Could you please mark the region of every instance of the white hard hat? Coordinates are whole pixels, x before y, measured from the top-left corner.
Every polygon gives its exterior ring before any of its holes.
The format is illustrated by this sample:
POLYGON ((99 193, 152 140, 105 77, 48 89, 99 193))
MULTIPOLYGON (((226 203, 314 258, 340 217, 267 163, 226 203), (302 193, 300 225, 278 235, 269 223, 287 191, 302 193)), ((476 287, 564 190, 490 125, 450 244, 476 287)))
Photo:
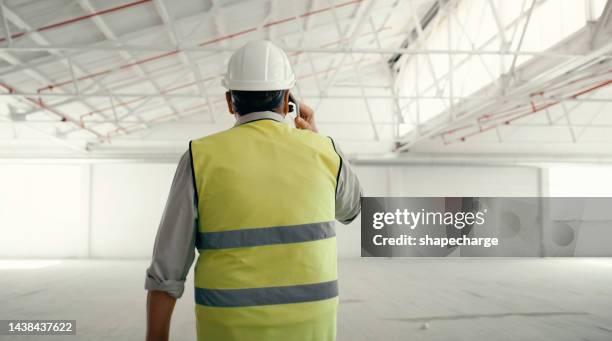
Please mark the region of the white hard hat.
POLYGON ((230 90, 257 91, 285 90, 292 88, 295 82, 295 77, 288 58, 283 50, 269 41, 263 40, 258 41, 251 41, 236 51, 232 55, 228 64, 228 70, 221 84, 226 88, 230 90))

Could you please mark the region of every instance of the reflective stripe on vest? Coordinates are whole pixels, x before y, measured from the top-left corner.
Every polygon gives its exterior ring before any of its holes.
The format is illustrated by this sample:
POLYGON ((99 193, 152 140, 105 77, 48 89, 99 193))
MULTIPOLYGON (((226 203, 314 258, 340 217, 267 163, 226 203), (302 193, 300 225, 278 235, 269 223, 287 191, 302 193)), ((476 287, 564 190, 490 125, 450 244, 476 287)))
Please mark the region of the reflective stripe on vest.
POLYGON ((294 243, 313 241, 329 238, 335 236, 334 226, 334 222, 325 222, 286 226, 233 230, 217 232, 199 232, 196 238, 196 247, 201 250, 206 249, 217 249, 247 247, 266 245, 294 243))
POLYGON ((220 307, 240 307, 279 304, 298 303, 328 299, 337 296, 338 293, 337 280, 327 282, 289 286, 259 288, 239 289, 213 289, 195 288, 196 303, 207 306, 220 307))
POLYGON ((195 186, 198 203, 198 229, 195 242, 199 252, 194 275, 198 340, 315 340, 326 341, 334 340, 338 299, 336 244, 334 227, 335 213, 335 196, 340 160, 329 138, 311 132, 297 130, 273 120, 261 120, 250 122, 201 139, 192 141, 190 145, 195 186))

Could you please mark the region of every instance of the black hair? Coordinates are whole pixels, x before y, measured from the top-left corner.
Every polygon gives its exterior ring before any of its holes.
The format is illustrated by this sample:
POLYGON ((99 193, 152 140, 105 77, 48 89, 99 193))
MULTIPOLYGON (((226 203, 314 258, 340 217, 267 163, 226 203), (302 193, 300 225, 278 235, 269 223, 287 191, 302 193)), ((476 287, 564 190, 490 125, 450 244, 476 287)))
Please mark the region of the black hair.
POLYGON ((236 111, 240 115, 245 115, 252 112, 269 111, 273 111, 281 105, 285 94, 287 90, 259 91, 245 91, 231 90, 230 93, 232 101, 236 111))

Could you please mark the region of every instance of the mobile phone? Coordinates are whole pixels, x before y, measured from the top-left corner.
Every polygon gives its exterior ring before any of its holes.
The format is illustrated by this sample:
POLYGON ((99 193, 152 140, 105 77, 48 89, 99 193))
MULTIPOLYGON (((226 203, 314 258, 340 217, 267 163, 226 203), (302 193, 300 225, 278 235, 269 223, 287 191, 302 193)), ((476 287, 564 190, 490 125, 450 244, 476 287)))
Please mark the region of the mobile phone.
POLYGON ((299 117, 299 112, 300 114, 299 108, 299 104, 298 102, 292 94, 290 91, 289 96, 289 111, 290 113, 294 113, 296 118, 299 117))

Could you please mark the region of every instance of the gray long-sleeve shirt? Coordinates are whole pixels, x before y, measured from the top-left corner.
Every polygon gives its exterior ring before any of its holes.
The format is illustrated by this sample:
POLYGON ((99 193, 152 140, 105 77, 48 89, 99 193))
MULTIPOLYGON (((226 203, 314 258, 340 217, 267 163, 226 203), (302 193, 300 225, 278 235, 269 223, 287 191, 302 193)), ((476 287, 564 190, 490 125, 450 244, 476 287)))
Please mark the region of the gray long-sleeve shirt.
MULTIPOLYGON (((178 164, 164 212, 161 220, 155 241, 151 264, 146 272, 145 289, 150 290, 163 291, 176 298, 181 297, 184 289, 184 283, 195 256, 195 238, 197 231, 197 202, 192 174, 190 153, 188 151, 183 154, 178 164)), ((335 212, 336 219, 344 224, 350 223, 360 213, 360 200, 363 192, 353 168, 334 142, 334 147, 341 159, 340 173, 338 177, 335 212)), ((280 122, 284 117, 274 112, 257 112, 238 117, 236 125, 260 119, 272 119, 280 122)))

